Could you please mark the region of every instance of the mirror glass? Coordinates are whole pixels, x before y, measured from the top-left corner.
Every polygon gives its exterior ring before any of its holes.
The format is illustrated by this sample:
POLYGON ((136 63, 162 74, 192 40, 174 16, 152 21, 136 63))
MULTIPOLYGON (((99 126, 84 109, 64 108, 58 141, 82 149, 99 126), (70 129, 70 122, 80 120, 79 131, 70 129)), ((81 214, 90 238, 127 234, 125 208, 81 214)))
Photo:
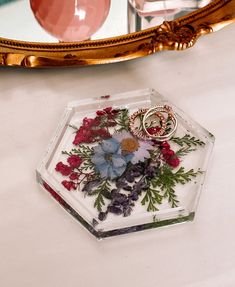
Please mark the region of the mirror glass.
POLYGON ((16 40, 35 42, 80 41, 90 39, 100 39, 118 36, 138 31, 159 25, 164 21, 170 21, 192 12, 209 4, 213 0, 0 0, 0 37, 16 40))

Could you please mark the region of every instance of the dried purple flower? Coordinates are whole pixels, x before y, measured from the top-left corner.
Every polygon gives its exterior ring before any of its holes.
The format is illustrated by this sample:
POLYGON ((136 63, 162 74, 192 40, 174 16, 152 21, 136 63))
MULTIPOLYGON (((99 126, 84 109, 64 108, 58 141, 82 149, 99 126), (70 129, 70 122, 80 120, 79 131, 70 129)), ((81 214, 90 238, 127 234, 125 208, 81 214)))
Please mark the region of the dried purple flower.
POLYGON ((98 216, 98 218, 100 221, 104 221, 107 217, 107 212, 100 212, 98 216))
POLYGON ((133 194, 135 191, 138 195, 139 194, 143 191, 144 191, 148 189, 148 185, 145 181, 145 180, 144 176, 140 181, 135 183, 133 186, 133 194))
POLYGON ((132 211, 132 209, 131 205, 127 205, 129 206, 124 207, 123 214, 124 217, 126 217, 130 215, 132 211))
POLYGON ((128 185, 129 186, 124 187, 123 190, 128 191, 132 191, 132 187, 128 185))
POLYGON ((137 177, 141 176, 143 174, 141 172, 137 171, 132 171, 132 176, 136 178, 137 177))
POLYGON ((130 183, 133 183, 135 179, 135 176, 134 176, 132 171, 130 171, 126 173, 125 176, 126 181, 130 183))
POLYGON ((116 194, 120 191, 117 189, 112 189, 111 192, 111 197, 112 199, 114 195, 115 197, 115 193, 116 194))
POLYGON ((118 189, 122 189, 128 187, 128 185, 125 179, 125 178, 122 177, 120 178, 116 181, 116 186, 118 189))
POLYGON ((129 216, 132 210, 132 208, 134 205, 130 197, 124 194, 120 193, 116 193, 114 192, 112 196, 112 200, 107 209, 107 212, 113 213, 117 215, 123 214, 124 217, 129 216))
POLYGON ((141 163, 136 163, 138 164, 133 165, 132 171, 140 175, 144 173, 145 165, 142 161, 141 163))
POLYGON ((128 198, 125 194, 118 193, 114 194, 114 195, 112 199, 112 204, 114 205, 121 204, 125 203, 128 199, 128 198))
POLYGON ((135 191, 133 192, 129 195, 129 198, 134 201, 137 201, 139 196, 137 192, 135 191))
POLYGON ((117 215, 121 215, 123 212, 122 208, 120 207, 122 206, 115 206, 111 205, 109 206, 108 207, 108 212, 113 213, 117 215))
POLYGON ((150 179, 155 177, 157 174, 159 170, 159 166, 157 165, 149 165, 146 169, 146 174, 147 178, 151 178, 150 179))

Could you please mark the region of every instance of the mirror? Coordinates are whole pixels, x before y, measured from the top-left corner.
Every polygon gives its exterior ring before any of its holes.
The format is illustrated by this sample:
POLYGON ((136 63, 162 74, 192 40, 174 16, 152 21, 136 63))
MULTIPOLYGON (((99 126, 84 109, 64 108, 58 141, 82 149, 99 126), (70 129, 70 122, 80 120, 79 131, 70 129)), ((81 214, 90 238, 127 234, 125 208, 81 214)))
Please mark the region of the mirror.
POLYGON ((182 49, 191 47, 199 36, 217 29, 219 23, 221 27, 234 21, 235 14, 234 0, 226 1, 214 0, 65 0, 0 0, 0 65, 17 65, 30 67, 47 66, 86 65, 120 61, 147 55, 163 49, 182 49), (185 26, 180 35, 177 29, 181 27, 181 22, 185 26), (162 41, 156 40, 160 32, 162 41), (178 35, 173 36, 177 31, 178 35), (77 26, 81 27, 80 31, 77 26))
MULTIPOLYGON (((114 37, 150 28, 161 24, 165 21, 171 21, 190 13, 205 6, 211 2, 211 0, 146 0, 143 6, 138 7, 135 0, 112 0, 108 14, 108 15, 103 24, 98 31, 91 36, 92 40, 114 37)), ((30 6, 30 0, 0 0, 0 35, 5 38, 24 41, 35 42, 47 42, 49 43, 58 42, 58 39, 49 33, 38 23, 30 6)), ((72 36, 68 41, 78 41, 81 39, 72 36)), ((59 10, 61 14, 64 9, 54 9, 54 15, 59 10)), ((46 6, 50 9, 49 1, 47 0, 46 6)), ((62 2, 57 0, 56 2, 62 2)))

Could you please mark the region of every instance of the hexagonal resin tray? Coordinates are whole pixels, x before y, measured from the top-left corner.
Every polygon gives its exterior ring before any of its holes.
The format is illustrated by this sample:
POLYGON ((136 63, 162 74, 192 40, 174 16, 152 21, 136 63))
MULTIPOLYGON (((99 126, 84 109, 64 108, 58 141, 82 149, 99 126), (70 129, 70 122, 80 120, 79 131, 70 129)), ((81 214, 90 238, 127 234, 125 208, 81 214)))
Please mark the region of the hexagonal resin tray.
POLYGON ((52 195, 66 210, 97 238, 101 238, 149 229, 193 220, 198 202, 214 141, 214 136, 203 128, 173 104, 153 90, 152 89, 129 92, 112 96, 105 96, 69 103, 54 136, 44 157, 37 170, 37 179, 40 185, 52 195), (178 127, 173 137, 167 142, 160 142, 150 139, 145 141, 135 137, 131 134, 129 124, 129 116, 141 108, 149 108, 157 105, 167 105, 171 106, 178 120, 178 127))

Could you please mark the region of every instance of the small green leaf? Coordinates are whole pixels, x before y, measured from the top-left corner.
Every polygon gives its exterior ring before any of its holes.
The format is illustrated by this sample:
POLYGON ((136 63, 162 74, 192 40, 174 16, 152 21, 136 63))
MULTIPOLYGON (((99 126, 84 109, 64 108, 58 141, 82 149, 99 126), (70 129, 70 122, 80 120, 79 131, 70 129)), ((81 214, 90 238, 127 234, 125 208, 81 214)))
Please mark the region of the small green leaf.
POLYGON ((116 121, 116 123, 120 126, 116 131, 120 132, 124 130, 125 131, 129 131, 129 113, 128 109, 123 109, 119 111, 116 121))
POLYGON ((100 212, 102 211, 102 208, 105 204, 104 198, 109 199, 111 199, 111 189, 110 191, 111 186, 109 182, 106 180, 104 180, 92 194, 97 196, 94 203, 94 207, 100 212))
POLYGON ((175 137, 171 138, 171 141, 177 144, 182 147, 186 147, 185 146, 189 147, 196 146, 194 147, 199 146, 204 146, 205 144, 204 142, 200 140, 195 138, 194 136, 189 136, 191 135, 187 134, 185 136, 181 138, 179 137, 175 137))
POLYGON ((148 204, 147 209, 147 211, 151 212, 152 211, 156 211, 159 209, 156 206, 156 204, 161 204, 162 202, 163 197, 158 190, 153 189, 149 188, 146 192, 144 197, 143 198, 141 202, 142 205, 144 205, 148 204))
POLYGON ((81 144, 76 150, 75 148, 71 150, 72 153, 77 155, 81 157, 83 159, 90 160, 90 159, 94 153, 94 152, 93 148, 87 145, 83 145, 81 144))
POLYGON ((105 204, 104 199, 102 193, 99 193, 95 201, 94 205, 95 209, 96 207, 98 211, 101 212, 102 210, 102 208, 105 204))
POLYGON ((195 151, 197 149, 190 148, 192 147, 186 146, 188 147, 183 147, 181 148, 175 153, 177 157, 181 157, 185 156, 191 152, 195 151))
MULTIPOLYGON (((149 181, 150 188, 157 189, 158 189, 162 192, 163 196, 163 197, 167 199, 172 208, 177 207, 179 202, 175 193, 175 190, 176 184, 183 184, 183 185, 191 181, 193 177, 194 178, 202 173, 203 172, 199 170, 195 171, 192 169, 188 171, 185 171, 184 167, 181 167, 178 171, 174 172, 172 168, 169 166, 165 164, 160 169, 158 176, 154 178, 149 181)), ((145 204, 147 199, 150 199, 147 197, 144 202, 145 204)))

